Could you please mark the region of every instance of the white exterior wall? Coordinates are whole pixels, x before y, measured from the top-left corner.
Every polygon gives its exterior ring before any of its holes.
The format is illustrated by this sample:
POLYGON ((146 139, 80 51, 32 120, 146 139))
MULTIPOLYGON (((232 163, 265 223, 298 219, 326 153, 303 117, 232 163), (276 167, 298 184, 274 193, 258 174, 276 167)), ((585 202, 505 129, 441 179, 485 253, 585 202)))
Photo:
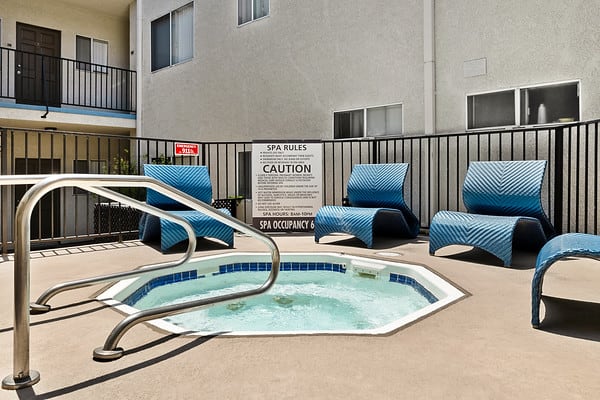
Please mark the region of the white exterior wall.
POLYGON ((436 50, 437 132, 453 132, 466 130, 466 94, 570 80, 581 80, 581 120, 600 118, 600 15, 600 0, 588 0, 562 1, 556 0, 540 1, 506 0, 436 0, 436 50), (463 75, 463 61, 487 58, 487 74, 468 78, 463 75))
POLYGON ((150 73, 150 21, 187 4, 189 0, 143 2, 143 107, 142 111, 143 136, 216 141, 279 138, 320 138, 329 139, 333 137, 333 111, 397 103, 403 103, 404 129, 405 133, 418 133, 423 131, 423 7, 421 1, 373 0, 368 1, 338 0, 271 1, 269 17, 237 27, 237 0, 216 0, 194 1, 194 55, 193 60, 150 73))

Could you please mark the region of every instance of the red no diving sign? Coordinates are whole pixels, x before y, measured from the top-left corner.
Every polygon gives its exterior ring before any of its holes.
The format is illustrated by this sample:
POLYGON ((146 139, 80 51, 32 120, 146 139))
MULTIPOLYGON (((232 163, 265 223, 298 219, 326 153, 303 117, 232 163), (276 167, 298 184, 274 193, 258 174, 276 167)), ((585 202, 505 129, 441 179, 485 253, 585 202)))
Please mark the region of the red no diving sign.
POLYGON ((199 144, 189 143, 183 143, 177 142, 174 144, 175 148, 175 155, 198 156, 199 154, 199 144))

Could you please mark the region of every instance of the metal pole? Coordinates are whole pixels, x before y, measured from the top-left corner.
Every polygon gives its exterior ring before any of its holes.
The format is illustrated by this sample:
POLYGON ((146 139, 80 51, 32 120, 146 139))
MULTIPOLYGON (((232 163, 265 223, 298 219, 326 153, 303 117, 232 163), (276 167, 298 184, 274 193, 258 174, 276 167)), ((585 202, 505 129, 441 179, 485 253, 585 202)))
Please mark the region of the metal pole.
MULTIPOLYGON (((9 231, 9 216, 11 215, 10 208, 11 203, 9 199, 9 187, 3 187, 0 188, 1 204, 1 215, 0 220, 2 227, 2 238, 1 238, 2 254, 3 258, 7 256, 7 247, 9 231)), ((0 129, 0 174, 7 175, 8 171, 8 140, 7 136, 8 134, 6 129, 0 129)))
POLYGON ((30 320, 29 315, 30 281, 30 270, 29 266, 30 254, 30 221, 33 208, 41 196, 38 199, 27 201, 28 196, 33 197, 33 191, 29 190, 24 196, 22 201, 18 207, 15 216, 14 242, 15 246, 14 277, 14 319, 13 342, 13 375, 5 378, 2 382, 2 389, 18 389, 34 385, 40 380, 40 372, 29 369, 30 320))
POLYGON ((555 146, 554 157, 555 161, 554 178, 554 219, 553 223, 555 231, 557 235, 562 233, 563 217, 563 162, 564 154, 563 156, 564 135, 564 131, 562 127, 557 127, 555 131, 555 146))

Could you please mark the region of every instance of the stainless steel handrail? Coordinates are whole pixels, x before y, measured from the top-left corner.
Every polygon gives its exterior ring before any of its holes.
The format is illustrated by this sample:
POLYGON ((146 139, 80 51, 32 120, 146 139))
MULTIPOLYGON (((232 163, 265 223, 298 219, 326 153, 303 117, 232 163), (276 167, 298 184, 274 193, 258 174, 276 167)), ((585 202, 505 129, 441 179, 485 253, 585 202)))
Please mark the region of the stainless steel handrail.
MULTIPOLYGON (((172 261, 141 266, 136 270, 62 283, 56 285, 44 291, 36 301, 30 304, 30 311, 37 313, 43 313, 48 311, 52 308, 47 304, 48 300, 57 294, 64 291, 89 286, 95 284, 104 283, 118 280, 124 278, 138 276, 148 272, 171 268, 182 264, 189 260, 193 255, 196 245, 196 239, 194 231, 189 222, 182 218, 136 200, 116 192, 99 187, 89 188, 88 190, 100 195, 141 210, 142 211, 164 218, 179 224, 186 230, 189 239, 187 249, 182 258, 172 261)), ((0 186, 28 184, 35 184, 52 175, 14 175, 10 176, 0 176, 0 186)))
POLYGON ((66 291, 102 283, 112 282, 126 278, 139 276, 154 271, 162 270, 178 266, 188 261, 193 256, 196 246, 196 237, 193 228, 186 219, 157 208, 114 191, 98 187, 89 187, 88 190, 102 196, 140 210, 174 222, 184 227, 188 235, 188 245, 185 253, 183 257, 173 261, 151 264, 142 266, 135 270, 128 271, 72 281, 59 283, 47 289, 40 295, 36 301, 30 304, 31 311, 37 314, 49 311, 52 308, 47 303, 51 298, 60 293, 66 291))
MULTIPOLYGON (((159 181, 145 176, 64 174, 60 175, 14 176, 0 177, 0 183, 9 184, 36 183, 24 195, 15 213, 15 241, 14 284, 15 315, 13 361, 13 374, 4 378, 1 385, 5 389, 18 389, 33 385, 40 380, 39 372, 29 368, 29 335, 30 259, 30 223, 33 208, 44 195, 52 190, 66 186, 76 186, 90 191, 103 192, 99 186, 112 187, 145 187, 161 192, 189 207, 202 212, 263 242, 271 249, 272 267, 267 281, 258 289, 242 292, 229 296, 217 296, 211 300, 218 302, 259 294, 267 290, 275 283, 279 270, 280 253, 277 246, 272 239, 258 230, 214 209, 190 196, 159 181), (36 178, 42 178, 42 180, 35 182, 36 178)), ((114 359, 122 356, 122 349, 117 349, 116 345, 118 341, 128 329, 137 323, 146 321, 145 317, 152 315, 151 319, 166 315, 164 308, 153 310, 147 310, 131 316, 122 321, 110 334, 103 349, 95 351, 95 358, 114 359), (108 344, 115 345, 111 348, 106 348, 108 344)), ((179 309, 169 311, 175 313, 190 309, 190 303, 182 303, 179 309)), ((193 308, 200 307, 194 303, 193 308)))
POLYGON ((106 340, 104 346, 94 349, 94 358, 102 360, 111 360, 119 358, 123 355, 124 349, 117 347, 117 345, 122 336, 131 328, 140 323, 170 315, 174 315, 198 309, 213 304, 261 294, 265 292, 275 283, 279 269, 279 253, 277 257, 273 257, 271 271, 265 283, 258 288, 241 292, 212 297, 178 304, 171 305, 140 311, 130 315, 124 319, 115 327, 106 340))

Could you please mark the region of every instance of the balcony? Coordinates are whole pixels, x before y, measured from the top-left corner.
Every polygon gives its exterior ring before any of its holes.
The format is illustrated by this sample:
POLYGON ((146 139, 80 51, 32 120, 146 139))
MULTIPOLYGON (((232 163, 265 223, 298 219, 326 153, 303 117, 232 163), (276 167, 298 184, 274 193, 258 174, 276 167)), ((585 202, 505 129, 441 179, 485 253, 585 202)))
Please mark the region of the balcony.
POLYGON ((5 100, 16 104, 63 108, 104 110, 103 111, 131 114, 136 112, 136 72, 131 70, 69 59, 49 56, 0 47, 0 101, 5 100))

